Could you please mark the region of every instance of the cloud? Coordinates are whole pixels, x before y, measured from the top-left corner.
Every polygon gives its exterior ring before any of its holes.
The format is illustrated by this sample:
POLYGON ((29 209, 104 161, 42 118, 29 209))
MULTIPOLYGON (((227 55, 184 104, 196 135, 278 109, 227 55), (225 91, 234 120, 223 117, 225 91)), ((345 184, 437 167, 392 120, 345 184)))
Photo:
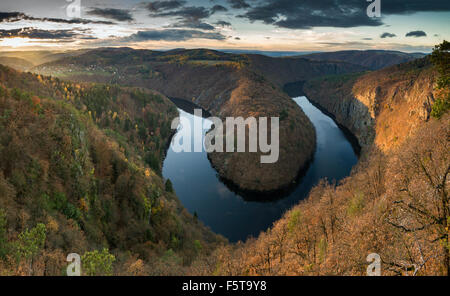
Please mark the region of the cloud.
POLYGON ((424 31, 419 30, 417 31, 413 31, 409 32, 404 36, 407 37, 426 37, 427 35, 424 31))
MULTIPOLYGON (((241 16, 252 21, 261 21, 267 24, 272 24, 279 27, 295 29, 308 29, 312 27, 347 27, 370 26, 379 26, 383 24, 380 18, 369 18, 366 13, 369 3, 365 1, 355 0, 328 0, 324 1, 310 0, 262 0, 259 5, 252 8, 241 16)), ((429 1, 417 0, 391 0, 382 2, 382 15, 399 14, 409 14, 421 11, 450 11, 450 1, 446 0, 433 0, 429 1)))
POLYGON ((229 22, 225 21, 217 21, 215 24, 221 27, 230 27, 233 25, 229 22))
POLYGON ((157 12, 171 10, 179 8, 183 6, 186 2, 187 1, 181 0, 170 0, 166 1, 157 1, 151 2, 146 5, 147 9, 151 11, 152 12, 157 12))
POLYGON ((87 13, 90 15, 99 16, 104 18, 111 19, 118 21, 131 21, 134 19, 133 18, 129 10, 122 9, 106 8, 105 9, 99 8, 94 8, 87 13))
POLYGON ((186 41, 192 39, 204 39, 223 40, 227 38, 223 35, 216 32, 205 32, 197 30, 170 29, 169 29, 163 30, 154 30, 140 31, 127 37, 121 38, 121 41, 127 42, 132 41, 138 42, 147 41, 186 41))
POLYGON ((213 14, 217 12, 225 12, 229 10, 225 7, 221 5, 214 5, 211 9, 211 14, 213 14))
POLYGON ((380 38, 391 38, 396 37, 396 35, 392 33, 386 32, 382 34, 381 33, 380 38))
POLYGON ((74 30, 45 30, 28 27, 28 28, 13 29, 9 30, 4 30, 0 29, 0 38, 11 38, 18 37, 22 38, 41 39, 70 39, 74 37, 79 36, 79 32, 75 32, 74 30))
POLYGON ((169 26, 171 27, 178 28, 182 27, 187 28, 191 28, 205 30, 213 30, 216 28, 215 27, 207 23, 196 20, 191 20, 193 21, 188 20, 184 20, 171 25, 169 26))
POLYGON ((85 19, 76 18, 72 19, 50 18, 45 18, 33 17, 20 12, 0 12, 0 22, 17 22, 23 20, 34 21, 49 22, 69 24, 100 24, 111 25, 116 23, 107 21, 97 21, 85 19))
POLYGON ((161 12, 156 12, 151 14, 151 16, 156 17, 176 17, 188 20, 198 20, 202 19, 207 18, 210 16, 210 11, 204 7, 195 7, 191 6, 189 7, 183 7, 179 9, 161 12))
POLYGON ((244 1, 246 0, 228 0, 228 2, 232 8, 237 9, 249 8, 250 6, 249 4, 244 1))

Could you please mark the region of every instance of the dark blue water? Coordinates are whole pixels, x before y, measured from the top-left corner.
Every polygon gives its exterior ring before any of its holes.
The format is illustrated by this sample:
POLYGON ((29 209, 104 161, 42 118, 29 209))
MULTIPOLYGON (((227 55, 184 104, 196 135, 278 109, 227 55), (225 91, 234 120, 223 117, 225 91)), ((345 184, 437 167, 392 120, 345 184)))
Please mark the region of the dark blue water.
MULTIPOLYGON (((348 176, 352 168, 357 163, 357 155, 342 131, 331 118, 327 116, 309 102, 306 97, 293 98, 313 123, 317 134, 317 146, 314 158, 295 190, 286 197, 276 201, 268 202, 253 202, 245 201, 244 198, 234 193, 224 184, 220 181, 215 170, 211 166, 206 153, 184 152, 176 153, 169 147, 163 168, 163 177, 171 180, 177 195, 183 204, 192 214, 197 213, 198 217, 215 232, 223 235, 233 242, 246 239, 250 236, 257 236, 261 231, 265 231, 289 209, 307 196, 310 191, 321 179, 325 178, 338 181, 348 176)), ((179 109, 181 116, 194 122, 194 116, 179 109)), ((210 123, 205 119, 201 119, 205 126, 202 131, 203 136, 210 127, 210 123)), ((178 133, 186 132, 180 127, 178 133)), ((191 143, 193 148, 195 143, 191 143)))

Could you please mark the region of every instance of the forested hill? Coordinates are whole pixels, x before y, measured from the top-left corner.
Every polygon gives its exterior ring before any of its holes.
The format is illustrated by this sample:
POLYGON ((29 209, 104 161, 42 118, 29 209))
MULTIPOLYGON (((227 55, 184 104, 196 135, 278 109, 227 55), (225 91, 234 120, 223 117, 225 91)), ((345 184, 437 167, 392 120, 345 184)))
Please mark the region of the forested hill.
POLYGON ((349 50, 345 51, 316 53, 299 56, 299 58, 304 58, 319 61, 341 61, 363 66, 371 70, 378 70, 387 67, 411 61, 426 56, 422 53, 406 53, 397 51, 381 50, 367 50, 363 51, 359 50, 349 50))
POLYGON ((177 111, 170 101, 159 93, 147 90, 106 85, 70 83, 54 78, 19 72, 0 65, 0 274, 5 275, 65 275, 66 255, 74 252, 82 255, 85 274, 182 274, 194 259, 203 257, 222 239, 209 231, 181 206, 169 181, 165 183, 160 174, 162 158, 171 134, 170 123, 177 111))

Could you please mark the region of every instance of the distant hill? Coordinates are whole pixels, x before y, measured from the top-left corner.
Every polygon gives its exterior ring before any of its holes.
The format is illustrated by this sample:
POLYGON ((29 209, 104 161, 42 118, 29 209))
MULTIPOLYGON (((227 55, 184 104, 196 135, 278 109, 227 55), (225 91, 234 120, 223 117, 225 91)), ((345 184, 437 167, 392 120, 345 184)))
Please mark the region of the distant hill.
POLYGON ((348 51, 327 52, 310 54, 299 56, 300 57, 312 60, 325 61, 341 61, 355 64, 363 66, 373 70, 377 70, 394 65, 404 63, 427 55, 423 53, 406 53, 397 51, 375 50, 368 50, 364 51, 354 50, 346 50, 348 51))
POLYGON ((88 50, 81 49, 83 50, 67 51, 51 51, 47 50, 35 51, 8 51, 0 52, 0 64, 5 64, 3 65, 9 66, 17 70, 27 70, 35 66, 71 56, 75 56, 83 53, 88 50), (14 64, 14 62, 18 62, 20 64, 14 64), (1 62, 2 60, 5 62, 1 62))
POLYGON ((11 68, 22 71, 28 70, 34 66, 34 64, 24 59, 19 58, 15 57, 4 57, 0 56, 0 64, 11 67, 11 68))

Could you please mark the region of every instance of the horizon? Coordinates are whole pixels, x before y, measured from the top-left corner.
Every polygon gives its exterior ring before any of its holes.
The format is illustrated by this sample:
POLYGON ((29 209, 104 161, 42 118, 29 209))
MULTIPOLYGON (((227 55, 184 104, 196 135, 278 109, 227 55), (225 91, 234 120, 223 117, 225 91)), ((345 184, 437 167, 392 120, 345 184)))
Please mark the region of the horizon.
POLYGON ((435 45, 450 38, 448 30, 450 15, 450 3, 446 1, 389 1, 377 0, 381 5, 379 17, 369 16, 368 9, 372 2, 347 0, 317 2, 309 0, 288 1, 284 0, 181 0, 147 1, 133 0, 104 2, 95 0, 43 0, 36 6, 24 0, 0 3, 0 47, 2 51, 45 50, 60 51, 109 47, 125 47, 163 51, 177 48, 192 49, 204 48, 222 51, 252 51, 294 53, 329 52, 347 50, 390 50, 408 53, 429 53, 435 45))

